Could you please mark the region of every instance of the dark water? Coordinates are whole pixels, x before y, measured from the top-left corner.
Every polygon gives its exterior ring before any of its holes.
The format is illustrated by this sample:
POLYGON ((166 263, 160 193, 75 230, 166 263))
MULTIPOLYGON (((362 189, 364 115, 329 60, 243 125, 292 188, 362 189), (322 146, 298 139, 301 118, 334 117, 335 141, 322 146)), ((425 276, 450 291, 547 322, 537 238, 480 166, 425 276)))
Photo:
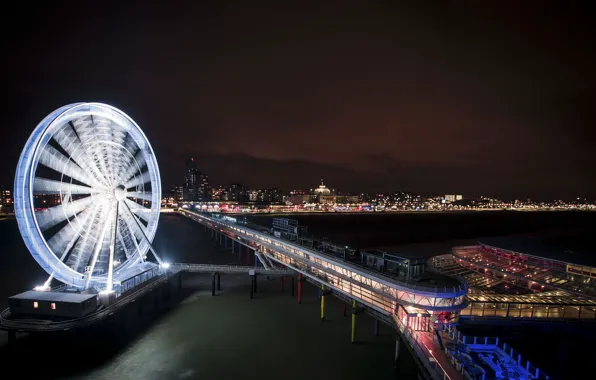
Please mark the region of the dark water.
MULTIPOLYGON (((48 378, 210 378, 226 375, 230 378, 245 376, 252 379, 251 371, 262 369, 259 378, 280 378, 278 372, 284 372, 283 378, 336 378, 367 373, 376 378, 392 378, 393 333, 387 327, 381 337, 372 337, 372 320, 362 316, 365 343, 356 348, 349 344, 349 318, 341 318, 341 302, 330 301, 330 321, 323 328, 318 319, 318 306, 313 289, 309 290, 311 299, 299 307, 288 295, 279 296, 276 284, 263 284, 263 299, 257 303, 248 301, 248 283, 241 280, 223 279, 225 293, 220 297, 208 297, 209 279, 204 280, 203 291, 119 346, 108 345, 106 354, 102 359, 80 367, 74 373, 53 369, 48 378)), ((590 239, 595 235, 596 213, 562 213, 475 212, 471 213, 338 214, 292 215, 314 235, 357 247, 417 247, 428 253, 441 253, 456 242, 491 236, 513 235, 534 236, 573 249, 591 250, 590 239)), ((589 369, 591 364, 583 362, 584 353, 594 353, 592 333, 582 333, 583 329, 552 327, 550 331, 517 329, 501 330, 487 329, 483 335, 509 335, 513 345, 548 373, 562 373, 566 364, 589 369)), ((245 259, 215 246, 198 224, 177 215, 162 214, 154 246, 170 262, 187 262, 233 264, 245 264, 245 259)), ((30 255, 21 239, 15 220, 0 220, 0 306, 5 307, 7 297, 30 288, 48 278, 30 255)), ((249 216, 251 221, 266 226, 270 225, 271 216, 249 216)), ((39 349, 41 343, 32 343, 31 349, 39 349)), ((0 334, 0 347, 5 339, 4 334, 0 334)))
MULTIPOLYGON (((452 212, 349 214, 332 213, 328 214, 295 214, 279 216, 298 220, 299 224, 308 226, 308 232, 320 237, 326 237, 333 241, 361 248, 366 247, 392 247, 409 244, 472 239, 483 237, 518 235, 539 237, 548 243, 565 246, 569 249, 591 249, 590 240, 596 232, 596 212, 510 212, 506 211, 484 212, 452 212)), ((248 216, 250 221, 270 228, 273 216, 267 215, 248 216)))

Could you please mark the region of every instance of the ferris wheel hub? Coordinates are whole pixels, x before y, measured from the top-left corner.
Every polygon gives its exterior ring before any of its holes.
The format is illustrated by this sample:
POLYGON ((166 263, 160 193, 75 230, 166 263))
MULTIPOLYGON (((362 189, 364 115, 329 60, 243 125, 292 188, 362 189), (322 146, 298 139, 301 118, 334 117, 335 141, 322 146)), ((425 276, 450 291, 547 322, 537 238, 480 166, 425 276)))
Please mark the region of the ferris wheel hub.
POLYGON ((126 199, 127 193, 127 191, 124 185, 119 185, 114 188, 113 193, 114 196, 117 201, 121 201, 125 199, 126 199))

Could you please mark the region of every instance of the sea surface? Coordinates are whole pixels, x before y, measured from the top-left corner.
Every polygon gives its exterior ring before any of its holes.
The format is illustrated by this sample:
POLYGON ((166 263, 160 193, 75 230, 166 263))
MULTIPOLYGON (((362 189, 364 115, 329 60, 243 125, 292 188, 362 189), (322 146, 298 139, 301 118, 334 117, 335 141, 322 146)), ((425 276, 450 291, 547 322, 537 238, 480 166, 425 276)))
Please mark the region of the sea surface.
MULTIPOLYGON (((22 378, 113 379, 225 379, 239 377, 269 379, 368 378, 385 379, 396 378, 392 367, 395 332, 382 324, 380 336, 374 336, 372 318, 359 315, 357 335, 360 343, 350 344, 350 317, 342 317, 342 303, 332 298, 327 303, 327 322, 321 323, 315 289, 307 285, 303 304, 299 305, 289 294, 289 283, 282 294, 276 281, 261 280, 257 297, 250 301, 248 279, 222 276, 222 292, 211 298, 210 278, 198 277, 188 279, 196 290, 178 306, 130 334, 114 332, 117 336, 68 338, 59 353, 52 352, 52 345, 42 339, 19 340, 19 348, 7 351, 5 334, 0 332, 0 361, 7 366, 14 355, 31 355, 33 366, 23 368, 22 378)), ((596 213, 568 212, 464 212, 458 213, 340 214, 290 215, 308 228, 309 233, 343 244, 361 248, 379 247, 400 252, 416 252, 426 255, 445 253, 452 245, 472 243, 481 237, 504 236, 527 236, 549 242, 560 247, 594 252, 589 240, 595 235, 596 213)), ((245 258, 215 245, 198 224, 177 215, 162 214, 153 247, 170 262, 245 264, 245 258)), ((6 307, 8 297, 42 283, 47 277, 28 252, 19 233, 16 220, 0 220, 0 307, 6 307)), ((561 373, 567 363, 577 366, 582 364, 575 342, 582 342, 576 331, 551 329, 548 333, 516 334, 514 338, 518 349, 547 372, 561 373)), ((272 215, 256 215, 247 217, 251 222, 270 227, 272 215)), ((583 351, 594 352, 592 338, 584 334, 583 351)))

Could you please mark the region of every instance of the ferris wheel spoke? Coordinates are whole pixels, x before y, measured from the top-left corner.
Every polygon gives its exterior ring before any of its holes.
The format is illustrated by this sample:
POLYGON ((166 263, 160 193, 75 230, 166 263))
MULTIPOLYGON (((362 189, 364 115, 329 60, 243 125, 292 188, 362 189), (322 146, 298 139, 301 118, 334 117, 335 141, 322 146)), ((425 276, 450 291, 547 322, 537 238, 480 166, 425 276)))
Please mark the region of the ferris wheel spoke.
POLYGON ((94 178, 94 180, 107 186, 98 168, 90 160, 84 158, 88 158, 82 141, 76 131, 74 126, 71 121, 55 133, 52 137, 69 155, 71 159, 83 169, 85 170, 88 175, 94 178))
POLYGON ((142 192, 137 191, 133 192, 128 192, 127 194, 127 198, 134 198, 148 201, 152 201, 153 195, 151 192, 142 192))
POLYGON ((117 129, 115 124, 111 131, 112 136, 112 140, 113 146, 117 148, 111 150, 110 163, 110 171, 113 183, 122 179, 118 179, 118 174, 120 170, 123 153, 125 148, 124 144, 126 140, 126 133, 122 130, 118 128, 117 129))
POLYGON ((115 173, 120 182, 123 183, 129 179, 124 177, 124 174, 131 165, 135 165, 135 156, 138 150, 134 140, 128 133, 124 139, 122 143, 122 149, 119 151, 120 153, 117 160, 115 173))
POLYGON ((73 120, 72 125, 84 147, 87 158, 93 161, 99 172, 103 182, 107 183, 110 188, 112 184, 109 180, 109 173, 106 166, 106 158, 103 151, 103 146, 106 145, 100 142, 109 139, 109 127, 106 127, 103 118, 93 117, 93 114, 85 117, 73 120))
POLYGON ((145 165, 146 164, 144 156, 145 152, 142 148, 135 155, 128 167, 124 172, 121 177, 125 179, 126 182, 130 181, 135 175, 140 172, 145 165))
POLYGON ((118 241, 119 241, 121 246, 123 249, 127 260, 131 258, 131 254, 124 239, 122 235, 122 223, 120 223, 119 222, 117 231, 118 241))
POLYGON ((152 213, 152 209, 138 204, 128 199, 124 200, 131 211, 137 216, 144 220, 144 221, 149 222, 152 218, 151 219, 152 213))
POLYGON ((107 209, 104 217, 103 218, 103 223, 101 227, 101 231, 98 238, 95 243, 93 253, 89 267, 90 267, 87 273, 87 277, 85 283, 85 289, 89 288, 90 281, 93 276, 93 272, 95 271, 95 267, 97 263, 100 251, 104 248, 106 235, 108 229, 112 223, 111 217, 112 211, 111 205, 108 207, 104 207, 107 209))
POLYGON ((85 209, 73 220, 62 228, 48 241, 48 245, 57 256, 59 252, 63 252, 60 256, 60 261, 64 262, 67 257, 67 255, 72 249, 80 237, 82 229, 86 224, 89 218, 92 213, 90 209, 85 209))
POLYGON ((139 255, 142 261, 145 260, 142 254, 141 250, 139 246, 139 242, 142 242, 143 238, 143 232, 139 226, 138 226, 134 220, 130 219, 135 217, 129 213, 126 212, 122 213, 125 224, 130 232, 132 241, 134 242, 135 250, 139 255))
POLYGON ((141 185, 142 185, 151 181, 151 177, 150 172, 146 171, 142 173, 139 173, 141 174, 135 176, 124 184, 124 187, 127 189, 141 185))
POLYGON ((151 240, 148 238, 147 234, 147 230, 133 214, 129 207, 125 202, 120 202, 123 203, 125 207, 124 208, 126 209, 140 231, 147 244, 147 246, 152 253, 157 262, 161 265, 162 264, 162 260, 154 249, 151 244, 151 240))
POLYGON ((100 190, 85 186, 77 185, 65 182, 43 178, 35 178, 34 183, 34 194, 76 194, 80 195, 89 194, 96 194, 100 192, 100 190))
POLYGON ((93 197, 86 197, 84 198, 58 205, 35 213, 40 230, 44 231, 62 222, 68 218, 72 217, 79 213, 87 207, 93 202, 93 197))
POLYGON ((102 204, 98 202, 94 206, 89 216, 81 226, 82 236, 77 241, 73 249, 66 262, 67 266, 79 272, 83 272, 80 267, 82 263, 86 263, 88 260, 89 252, 91 252, 97 233, 97 228, 93 226, 99 224, 103 209, 102 204))
POLYGON ((84 170, 73 161, 69 159, 56 149, 50 145, 46 145, 40 155, 39 162, 45 166, 59 173, 61 173, 84 184, 95 187, 99 187, 101 185, 94 177, 84 170))

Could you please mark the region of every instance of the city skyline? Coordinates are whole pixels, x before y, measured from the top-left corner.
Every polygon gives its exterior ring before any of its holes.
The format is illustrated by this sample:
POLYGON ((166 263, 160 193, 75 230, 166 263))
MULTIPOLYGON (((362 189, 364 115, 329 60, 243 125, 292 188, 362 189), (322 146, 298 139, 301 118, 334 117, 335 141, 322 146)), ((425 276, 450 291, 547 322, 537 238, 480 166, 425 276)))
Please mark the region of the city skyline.
POLYGON ((594 26, 586 12, 578 7, 536 8, 529 4, 510 6, 463 5, 438 7, 352 6, 278 4, 263 10, 251 5, 234 8, 188 4, 166 8, 106 2, 93 10, 93 22, 84 22, 85 6, 59 8, 44 4, 33 13, 25 5, 11 4, 9 11, 16 23, 4 32, 11 37, 5 50, 12 59, 0 63, 7 75, 4 124, 9 127, 0 140, 3 164, 0 170, 0 183, 12 183, 19 154, 30 132, 45 115, 62 105, 82 101, 101 101, 123 109, 142 127, 154 148, 165 185, 179 182, 178 162, 193 154, 214 183, 241 182, 251 186, 298 188, 322 176, 346 191, 391 191, 395 189, 504 197, 567 198, 596 196, 596 157, 593 153, 596 89, 595 63, 594 26), (67 61, 74 51, 83 65, 67 61), (68 17, 74 24, 54 22, 68 17), (96 32, 108 24, 110 33, 96 32))
MULTIPOLYGON (((269 186, 254 184, 254 181, 250 184, 240 181, 231 181, 216 183, 209 181, 209 176, 199 165, 194 157, 185 158, 185 175, 183 180, 165 187, 168 191, 164 191, 164 197, 173 192, 177 192, 177 198, 189 201, 210 201, 208 194, 212 195, 217 191, 228 188, 231 186, 241 186, 246 191, 276 190, 285 195, 295 192, 316 193, 318 185, 329 184, 322 176, 319 180, 321 184, 317 183, 314 187, 312 182, 307 184, 290 188, 284 188, 277 185, 269 186), (188 185, 189 168, 188 167, 189 163, 192 163, 194 170, 204 183, 202 188, 210 191, 203 190, 202 197, 187 196, 193 193, 192 186, 188 185)), ((401 193, 405 193, 427 197, 448 196, 460 197, 456 200, 469 199, 492 198, 507 201, 525 201, 529 199, 540 202, 548 202, 561 200, 566 201, 573 201, 582 200, 593 201, 594 199, 586 196, 554 197, 555 198, 536 197, 531 195, 512 197, 500 197, 493 194, 467 194, 463 196, 461 191, 416 191, 405 188, 398 188, 382 191, 370 191, 354 190, 350 191, 333 185, 333 183, 327 188, 335 194, 350 195, 365 195, 371 197, 382 194, 389 195, 401 193)))

